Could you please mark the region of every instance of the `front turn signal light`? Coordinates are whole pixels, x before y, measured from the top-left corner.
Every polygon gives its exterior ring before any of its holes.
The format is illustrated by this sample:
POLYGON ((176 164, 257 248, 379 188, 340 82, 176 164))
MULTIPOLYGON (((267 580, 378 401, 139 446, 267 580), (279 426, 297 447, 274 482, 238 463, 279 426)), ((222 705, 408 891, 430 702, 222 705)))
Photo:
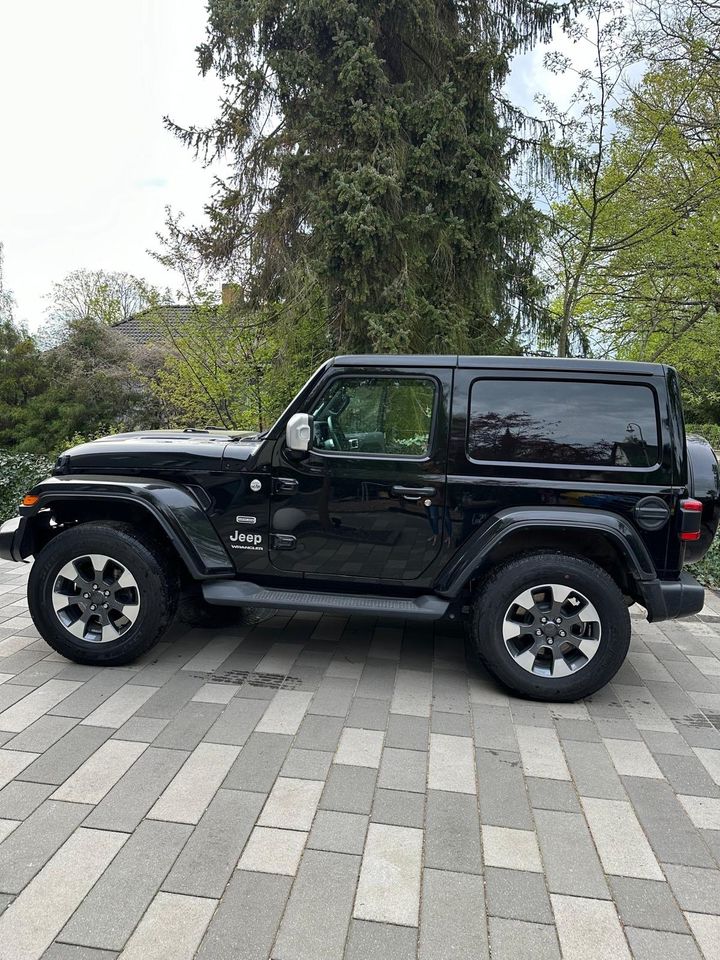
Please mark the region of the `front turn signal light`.
POLYGON ((28 507, 36 505, 40 499, 38 495, 26 494, 22 500, 22 505, 28 507))

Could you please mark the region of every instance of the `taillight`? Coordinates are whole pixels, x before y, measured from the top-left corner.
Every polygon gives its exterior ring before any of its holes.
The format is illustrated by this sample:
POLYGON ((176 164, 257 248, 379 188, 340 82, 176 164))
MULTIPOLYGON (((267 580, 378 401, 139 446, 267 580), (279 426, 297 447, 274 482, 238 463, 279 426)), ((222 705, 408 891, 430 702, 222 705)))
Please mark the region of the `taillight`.
POLYGON ((693 498, 690 498, 680 501, 680 539, 684 541, 695 541, 700 539, 701 533, 701 520, 703 505, 701 501, 693 498))

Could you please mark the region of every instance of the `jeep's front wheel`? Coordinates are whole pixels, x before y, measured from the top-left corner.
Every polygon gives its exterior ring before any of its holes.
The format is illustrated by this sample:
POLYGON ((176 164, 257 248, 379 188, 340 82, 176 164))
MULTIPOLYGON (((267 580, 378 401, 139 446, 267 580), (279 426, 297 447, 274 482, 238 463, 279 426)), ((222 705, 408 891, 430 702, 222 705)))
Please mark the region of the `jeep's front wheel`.
POLYGON ((166 631, 175 613, 178 595, 177 574, 161 546, 137 534, 131 526, 118 524, 86 523, 69 529, 57 535, 41 550, 32 567, 28 584, 28 603, 31 616, 43 639, 62 655, 79 663, 98 665, 118 665, 130 662, 156 643, 166 631))
POLYGON ((575 556, 549 552, 524 555, 510 560, 494 570, 481 586, 472 611, 471 644, 484 664, 500 681, 517 694, 539 700, 571 701, 592 694, 610 681, 624 661, 630 642, 630 618, 622 592, 606 571, 589 561, 575 556))

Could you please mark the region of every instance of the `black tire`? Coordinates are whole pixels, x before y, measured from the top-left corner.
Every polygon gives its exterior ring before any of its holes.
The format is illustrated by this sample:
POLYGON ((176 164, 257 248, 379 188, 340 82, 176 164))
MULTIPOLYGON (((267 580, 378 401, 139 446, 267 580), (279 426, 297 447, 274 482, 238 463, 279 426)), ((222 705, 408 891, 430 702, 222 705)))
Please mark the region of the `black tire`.
MULTIPOLYGON (((485 667, 511 691, 524 697, 546 701, 573 701, 592 694, 609 682, 623 663, 629 647, 631 628, 627 605, 620 589, 606 571, 588 560, 572 555, 548 552, 522 554, 507 561, 492 571, 479 588, 471 616, 471 643, 485 667), (502 634, 506 614, 513 603, 523 592, 541 584, 559 584, 577 590, 593 605, 598 614, 601 633, 593 655, 567 676, 539 675, 520 665, 512 655, 502 634)), ((544 650, 540 656, 559 649, 554 646, 544 650)), ((547 638, 543 636, 538 642, 543 644, 547 638)), ((556 638, 560 645, 567 643, 556 638)), ((541 625, 533 622, 533 628, 541 625)))
POLYGON ((40 551, 31 569, 28 585, 28 601, 31 617, 44 640, 54 649, 69 659, 84 664, 113 666, 129 663, 158 642, 172 622, 178 604, 178 580, 176 563, 164 546, 137 532, 131 525, 108 523, 82 523, 57 535, 40 551), (55 582, 62 568, 73 560, 90 554, 109 556, 130 573, 136 582, 139 599, 137 614, 131 626, 115 638, 100 642, 93 642, 73 635, 60 620, 52 601, 55 582))

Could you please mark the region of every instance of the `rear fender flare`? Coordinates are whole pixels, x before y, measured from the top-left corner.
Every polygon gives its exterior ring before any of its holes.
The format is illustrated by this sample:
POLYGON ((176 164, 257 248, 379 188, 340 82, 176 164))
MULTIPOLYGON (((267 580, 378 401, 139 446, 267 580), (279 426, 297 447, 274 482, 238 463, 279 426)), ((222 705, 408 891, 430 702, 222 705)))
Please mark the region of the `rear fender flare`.
POLYGON ((157 479, 90 476, 76 477, 50 477, 34 487, 30 493, 40 499, 31 507, 22 507, 20 513, 26 520, 21 551, 31 550, 33 523, 43 523, 42 518, 47 516, 46 509, 61 501, 76 501, 83 504, 92 501, 128 502, 145 510, 153 516, 179 554, 192 577, 199 580, 232 575, 234 571, 226 550, 200 503, 189 490, 180 485, 157 479))
POLYGON ((655 567, 637 531, 623 517, 610 512, 570 507, 543 507, 525 508, 521 507, 502 510, 490 517, 483 526, 464 543, 441 572, 435 584, 435 591, 440 595, 453 598, 458 596, 492 550, 509 537, 523 530, 543 528, 556 531, 581 533, 588 530, 600 532, 615 546, 627 564, 630 575, 636 581, 653 580, 656 576, 655 567))

